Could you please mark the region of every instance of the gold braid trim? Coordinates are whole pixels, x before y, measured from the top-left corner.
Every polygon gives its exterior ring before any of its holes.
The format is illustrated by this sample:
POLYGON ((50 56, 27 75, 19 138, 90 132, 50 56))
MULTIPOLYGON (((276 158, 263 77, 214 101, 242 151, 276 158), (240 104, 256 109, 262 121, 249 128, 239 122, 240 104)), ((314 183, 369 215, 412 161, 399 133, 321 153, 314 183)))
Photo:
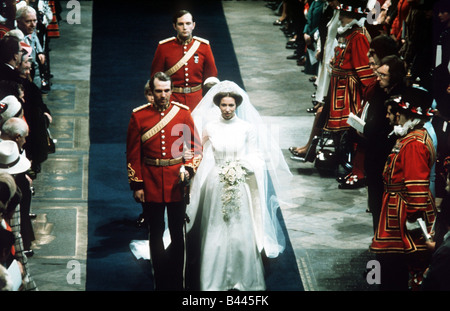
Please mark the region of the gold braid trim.
POLYGON ((192 163, 189 163, 184 166, 190 167, 192 168, 194 172, 196 172, 202 160, 202 156, 200 155, 193 157, 192 163))
POLYGON ((141 180, 135 176, 135 170, 131 167, 131 163, 128 163, 127 167, 128 169, 128 178, 129 182, 133 181, 134 182, 143 182, 143 180, 141 180))

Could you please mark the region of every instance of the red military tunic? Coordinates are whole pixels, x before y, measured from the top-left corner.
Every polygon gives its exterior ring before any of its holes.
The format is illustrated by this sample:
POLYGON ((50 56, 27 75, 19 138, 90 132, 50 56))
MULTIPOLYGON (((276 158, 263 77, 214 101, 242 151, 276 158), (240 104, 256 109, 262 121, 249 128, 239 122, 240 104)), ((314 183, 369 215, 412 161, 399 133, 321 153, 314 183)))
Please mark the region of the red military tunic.
POLYGON ((369 62, 367 54, 369 49, 369 42, 367 38, 365 28, 354 27, 348 33, 339 38, 338 43, 335 49, 335 54, 332 60, 332 69, 330 85, 331 89, 330 108, 329 116, 325 125, 325 129, 329 131, 339 131, 348 129, 350 126, 346 123, 350 112, 357 114, 361 107, 362 96, 364 87, 369 85, 377 79, 372 70, 369 66, 369 62))
POLYGON ((132 190, 144 189, 145 197, 145 202, 163 203, 178 202, 183 201, 181 185, 179 183, 179 173, 182 163, 168 166, 158 166, 146 164, 146 159, 176 159, 182 157, 183 149, 183 143, 194 152, 194 159, 186 161, 185 166, 193 168, 194 173, 200 162, 202 153, 201 141, 188 108, 178 103, 172 102, 167 109, 161 112, 156 109, 151 103, 134 109, 130 119, 127 135, 127 163, 129 184, 132 190), (166 126, 143 143, 141 137, 174 109, 181 108, 166 126))
MULTIPOLYGON (((209 77, 217 77, 218 72, 215 63, 214 57, 208 41, 194 36, 189 42, 183 43, 175 37, 160 41, 155 53, 151 69, 151 77, 157 72, 165 72, 178 63, 193 45, 195 41, 199 41, 200 45, 194 54, 181 68, 171 75, 174 88, 172 95, 172 100, 187 105, 192 111, 202 99, 202 92, 201 87, 203 82, 209 77), (195 88, 199 89, 189 93, 177 91, 177 88, 195 88)), ((184 90, 189 92, 189 89, 184 90)))
POLYGON ((387 160, 383 175, 385 186, 385 190, 379 224, 370 247, 373 252, 386 253, 408 253, 426 250, 425 241, 421 234, 415 236, 406 229, 406 219, 421 217, 425 222, 429 233, 435 220, 436 214, 434 201, 429 188, 430 169, 435 161, 435 153, 432 140, 425 129, 419 129, 411 132, 398 140, 387 160))

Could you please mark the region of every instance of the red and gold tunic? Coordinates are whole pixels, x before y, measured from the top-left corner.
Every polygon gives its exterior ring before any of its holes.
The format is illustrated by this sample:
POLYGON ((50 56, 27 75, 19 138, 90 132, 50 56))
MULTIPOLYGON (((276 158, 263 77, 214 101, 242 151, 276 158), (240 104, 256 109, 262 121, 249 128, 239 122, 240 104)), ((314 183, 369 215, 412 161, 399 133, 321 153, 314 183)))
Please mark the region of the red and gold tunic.
POLYGON ((369 49, 369 42, 366 34, 367 32, 365 28, 355 27, 349 31, 338 39, 338 44, 335 49, 335 54, 332 60, 332 68, 330 86, 330 110, 328 118, 324 128, 329 131, 339 131, 348 129, 350 126, 346 123, 350 112, 357 114, 361 106, 363 88, 369 85, 377 79, 372 70, 369 66, 369 62, 367 54, 369 49))
POLYGON ((174 89, 172 96, 172 100, 187 105, 192 111, 202 99, 202 92, 201 87, 203 82, 209 77, 217 77, 218 72, 215 63, 214 57, 208 41, 204 39, 196 37, 185 43, 182 42, 175 37, 173 37, 165 40, 160 41, 155 53, 151 69, 151 77, 157 72, 166 72, 179 62, 192 46, 195 41, 199 41, 200 45, 194 54, 181 68, 171 75, 174 89), (175 90, 178 88, 183 88, 182 92, 175 90), (188 88, 196 88, 194 93, 188 88))
POLYGON ((127 135, 127 160, 128 178, 131 190, 144 189, 145 197, 145 202, 166 203, 182 201, 182 189, 179 183, 179 173, 182 162, 174 165, 160 166, 148 164, 149 159, 179 159, 183 154, 184 145, 194 151, 194 158, 186 161, 184 165, 191 168, 194 173, 201 161, 202 150, 201 141, 188 108, 178 103, 172 102, 166 110, 158 111, 153 105, 149 104, 134 109, 130 119, 127 135), (147 140, 143 141, 142 136, 157 124, 173 109, 177 109, 181 108, 165 127, 147 140))
POLYGON ((58 21, 56 15, 57 17, 57 13, 55 5, 55 1, 48 1, 48 4, 51 9, 53 14, 52 19, 49 23, 47 27, 48 36, 51 38, 58 38, 60 37, 60 33, 58 21))
POLYGON ((407 230, 406 225, 407 219, 414 221, 418 218, 422 218, 425 222, 429 233, 435 220, 436 214, 434 201, 429 188, 430 169, 435 161, 435 153, 433 143, 426 130, 422 128, 411 132, 399 139, 387 159, 383 175, 385 186, 385 191, 383 197, 383 204, 379 224, 370 247, 371 251, 382 253, 409 253, 426 250, 425 241, 421 234, 416 235, 407 230))

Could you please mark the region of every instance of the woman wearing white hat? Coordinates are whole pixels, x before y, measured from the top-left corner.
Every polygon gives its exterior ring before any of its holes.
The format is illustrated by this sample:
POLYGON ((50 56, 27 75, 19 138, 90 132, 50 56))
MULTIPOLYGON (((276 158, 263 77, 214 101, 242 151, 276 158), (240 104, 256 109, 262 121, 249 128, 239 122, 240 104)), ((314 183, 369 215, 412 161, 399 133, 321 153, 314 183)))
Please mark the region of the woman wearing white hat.
POLYGON ((35 240, 34 232, 30 216, 31 200, 32 195, 30 189, 31 183, 29 179, 26 175, 27 171, 31 168, 31 163, 27 158, 24 153, 20 153, 17 143, 11 140, 2 140, 0 143, 0 173, 7 173, 13 176, 19 189, 21 190, 22 196, 20 203, 21 231, 24 248, 27 252, 28 256, 32 256, 31 245, 32 241, 35 240))
POLYGON ((30 161, 26 158, 24 154, 20 154, 18 146, 14 141, 6 140, 0 142, 0 172, 5 172, 14 175, 26 172, 31 166, 30 161))

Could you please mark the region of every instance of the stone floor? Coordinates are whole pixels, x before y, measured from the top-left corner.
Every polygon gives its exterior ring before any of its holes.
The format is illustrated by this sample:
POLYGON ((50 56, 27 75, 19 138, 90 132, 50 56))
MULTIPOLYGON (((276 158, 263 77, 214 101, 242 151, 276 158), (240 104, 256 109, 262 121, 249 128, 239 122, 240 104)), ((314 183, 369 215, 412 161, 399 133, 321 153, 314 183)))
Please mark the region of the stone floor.
POLYGON ((51 92, 43 98, 52 113, 54 121, 50 127, 53 138, 57 140, 57 151, 43 164, 42 172, 34 182, 35 192, 32 203, 32 209, 38 216, 34 223, 36 239, 33 248, 36 254, 29 260, 32 276, 36 282, 40 291, 83 291, 85 287, 85 271, 87 244, 87 194, 89 147, 89 121, 90 65, 92 2, 81 1, 80 24, 68 24, 65 19, 68 13, 66 2, 62 2, 64 20, 60 24, 61 38, 51 40, 51 66, 54 76, 51 92))
MULTIPOLYGON (((314 117, 305 111, 311 104, 311 95, 315 88, 294 61, 285 59, 293 51, 285 49, 286 38, 277 26, 271 24, 278 16, 265 6, 265 1, 224 1, 223 5, 245 86, 253 103, 270 126, 277 130, 279 142, 293 176, 285 185, 289 195, 282 207, 282 212, 295 253, 305 291, 359 291, 374 290, 373 285, 368 285, 363 274, 371 257, 367 250, 372 236, 371 214, 366 213, 366 189, 350 190, 339 190, 334 177, 320 175, 313 164, 293 161, 289 156, 288 147, 306 143, 314 117)), ((53 114, 55 120, 51 127, 52 134, 58 141, 57 150, 44 165, 43 172, 35 182, 36 194, 31 208, 39 215, 34 224, 37 238, 34 245, 35 256, 30 259, 31 273, 41 291, 83 291, 85 287, 85 274, 87 235, 87 179, 89 152, 89 97, 91 22, 91 1, 82 1, 81 24, 69 24, 65 21, 61 22, 61 38, 51 41, 52 70, 55 76, 52 90, 45 99, 53 114)))

